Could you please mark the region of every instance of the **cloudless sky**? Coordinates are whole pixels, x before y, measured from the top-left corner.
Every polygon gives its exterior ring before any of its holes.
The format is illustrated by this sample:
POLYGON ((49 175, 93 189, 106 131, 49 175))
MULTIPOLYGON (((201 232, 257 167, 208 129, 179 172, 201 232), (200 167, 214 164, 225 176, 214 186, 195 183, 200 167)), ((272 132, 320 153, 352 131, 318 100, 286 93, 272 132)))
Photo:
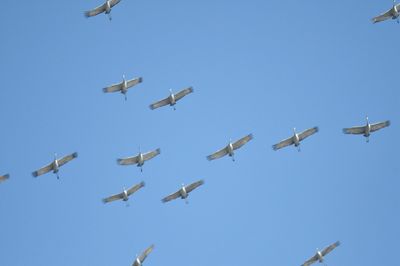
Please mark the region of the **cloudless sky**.
POLYGON ((102 1, 45 1, 7 1, 2 4, 0 57, 1 85, 0 95, 1 137, 0 174, 10 173, 10 179, 0 184, 0 265, 97 265, 131 265, 137 255, 152 243, 156 246, 144 265, 202 266, 207 265, 300 265, 320 249, 338 240, 343 244, 326 257, 327 265, 395 265, 400 233, 399 194, 399 120, 398 49, 400 25, 392 20, 373 25, 369 19, 391 8, 391 1, 179 1, 144 1, 124 0, 112 9, 112 22, 103 14, 86 19, 82 12, 100 5, 102 1), (292 135, 292 127, 301 131, 317 125, 321 131, 301 143, 301 153, 292 147, 274 152, 270 146, 292 135), (60 168, 60 181, 51 173, 33 179, 31 172, 52 161, 54 152, 61 156, 77 151, 80 157, 60 168), (362 136, 343 135, 342 128, 365 124, 366 114, 372 123, 390 119, 393 125, 372 134, 368 144, 362 136), (236 163, 227 158, 209 162, 206 156, 251 132, 255 139, 236 152, 236 163), (140 147, 143 152, 161 148, 161 155, 144 164, 143 173, 135 166, 118 166, 115 159, 137 154, 140 147), (195 92, 178 102, 176 111, 167 107, 151 111, 148 105, 188 86, 193 86, 195 92), (101 88, 121 81, 123 73, 128 78, 143 77, 143 82, 128 91, 126 103, 122 94, 104 94, 101 88), (198 179, 205 179, 205 184, 190 194, 188 205, 180 199, 163 205, 161 198, 198 179), (130 198, 128 208, 123 201, 102 204, 101 199, 136 184, 143 180, 147 185, 130 198))

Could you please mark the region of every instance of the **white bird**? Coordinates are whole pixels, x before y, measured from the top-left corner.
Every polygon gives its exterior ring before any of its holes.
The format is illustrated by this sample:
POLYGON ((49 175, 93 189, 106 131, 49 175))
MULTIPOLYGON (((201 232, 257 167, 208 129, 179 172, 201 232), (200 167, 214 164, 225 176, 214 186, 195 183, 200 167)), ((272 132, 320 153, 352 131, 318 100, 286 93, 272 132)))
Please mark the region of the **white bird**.
POLYGON ((112 7, 113 7, 118 4, 121 0, 107 0, 104 4, 84 13, 86 17, 90 17, 95 16, 101 13, 105 12, 106 15, 108 15, 110 21, 112 19, 110 14, 112 7))
POLYGON ((173 193, 162 199, 162 202, 166 203, 167 202, 178 198, 179 196, 181 199, 185 199, 186 203, 188 203, 187 200, 189 193, 198 187, 204 184, 204 182, 203 180, 199 180, 199 181, 193 183, 187 186, 182 185, 181 189, 180 189, 174 193, 173 193))
POLYGON ((301 141, 319 131, 318 127, 314 127, 309 129, 308 129, 300 133, 296 133, 296 129, 294 127, 293 130, 293 136, 287 139, 283 140, 276 144, 272 146, 273 150, 277 150, 285 147, 294 144, 295 147, 298 147, 298 151, 300 151, 300 147, 299 146, 301 141))
POLYGON ((63 166, 63 165, 72 160, 78 156, 78 154, 79 153, 75 152, 71 154, 66 156, 59 159, 56 158, 56 153, 54 156, 54 161, 47 165, 43 167, 38 170, 33 172, 32 175, 35 177, 42 175, 51 171, 53 171, 53 173, 57 174, 57 179, 59 179, 58 170, 59 172, 59 167, 63 166))
POLYGON ((226 147, 225 147, 218 151, 208 156, 207 155, 207 159, 211 161, 211 160, 218 159, 226 155, 228 155, 233 158, 231 159, 234 161, 235 161, 234 154, 234 150, 238 149, 244 145, 248 142, 253 139, 253 135, 251 134, 248 135, 232 143, 231 139, 229 143, 226 147))
POLYGON ((372 18, 372 22, 375 23, 387 20, 388 19, 398 20, 397 21, 398 24, 399 22, 400 8, 400 4, 396 4, 395 1, 396 0, 393 0, 393 4, 392 8, 376 17, 372 18))
POLYGON ((145 183, 143 182, 140 183, 135 185, 128 189, 129 190, 124 189, 123 192, 120 193, 103 199, 103 203, 106 203, 118 200, 128 201, 130 195, 131 195, 140 189, 145 186, 145 183))
POLYGON ((158 149, 145 153, 141 153, 139 150, 139 154, 135 156, 125 158, 117 159, 117 163, 121 165, 128 165, 137 164, 137 166, 141 168, 141 172, 142 170, 142 166, 144 165, 145 161, 149 160, 160 154, 160 150, 158 147, 158 149))
POLYGON ((155 109, 169 104, 171 107, 172 105, 175 111, 175 105, 177 101, 181 99, 185 96, 193 92, 193 88, 191 87, 189 87, 175 94, 170 89, 170 95, 166 98, 150 105, 150 109, 154 110, 155 109))
POLYGON ((132 266, 141 266, 144 261, 149 254, 151 253, 154 248, 154 245, 149 246, 144 252, 143 250, 143 253, 139 256, 137 256, 137 257, 133 263, 132 266))
POLYGON ((340 245, 340 242, 338 241, 330 245, 321 251, 320 252, 317 248, 317 253, 312 257, 309 259, 304 263, 300 266, 308 266, 318 261, 320 263, 322 263, 324 260, 324 256, 325 256, 338 246, 340 245))
POLYGON ((365 138, 366 136, 366 141, 369 142, 369 137, 372 132, 376 131, 385 127, 387 127, 390 125, 390 121, 389 120, 372 124, 369 123, 368 116, 366 118, 366 125, 364 126, 357 126, 349 128, 345 128, 343 129, 343 133, 348 134, 362 134, 365 138))
POLYGON ((2 182, 8 179, 9 179, 9 174, 5 174, 5 175, 0 176, 0 182, 2 182))
POLYGON ((123 79, 122 82, 108 86, 108 87, 103 88, 103 92, 106 93, 120 92, 125 96, 125 100, 127 100, 127 96, 126 94, 129 88, 130 88, 142 82, 143 81, 142 77, 134 78, 130 80, 126 80, 125 77, 125 75, 123 75, 123 79))

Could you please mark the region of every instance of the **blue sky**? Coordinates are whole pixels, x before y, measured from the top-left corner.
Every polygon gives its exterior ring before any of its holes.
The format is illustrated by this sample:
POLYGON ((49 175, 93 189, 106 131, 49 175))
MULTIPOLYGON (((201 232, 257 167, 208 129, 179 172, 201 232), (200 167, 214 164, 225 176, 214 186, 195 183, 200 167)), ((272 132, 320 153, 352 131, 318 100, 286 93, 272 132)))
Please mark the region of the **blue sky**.
POLYGON ((326 258, 328 265, 392 265, 397 249, 400 232, 398 143, 394 141, 400 133, 397 51, 399 25, 392 20, 373 25, 370 19, 391 7, 391 1, 356 1, 352 2, 290 1, 122 1, 112 11, 112 23, 103 15, 86 19, 83 12, 99 5, 101 1, 45 1, 7 2, 3 4, 0 28, 2 35, 0 47, 2 82, 0 111, 3 126, 0 171, 12 175, 9 181, 0 184, 0 265, 130 265, 137 254, 154 242, 155 248, 145 265, 299 265, 321 248, 339 239, 343 244, 326 258), (300 130, 319 125, 320 132, 304 141, 300 153, 292 147, 274 152, 270 146, 291 135, 293 126, 300 130), (363 137, 342 135, 341 128, 364 124, 366 115, 374 122, 391 119, 391 126, 372 135, 368 145, 363 137), (254 133, 254 140, 237 152, 235 164, 228 158, 210 162, 204 157, 248 133, 254 133), (59 181, 52 173, 33 179, 31 172, 51 161, 55 152, 61 156, 76 151, 79 158, 62 167, 59 181), (138 167, 123 167, 116 164, 116 158, 137 154, 139 145, 143 151, 161 148, 161 155, 144 165, 143 174, 138 167), (145 81, 128 92, 128 102, 119 94, 103 94, 101 88, 120 81, 124 73, 127 78, 142 76, 145 81), (152 111, 147 107, 151 103, 188 86, 193 86, 195 92, 178 103, 176 111, 167 107, 152 111), (161 198, 198 179, 205 179, 205 184, 190 195, 188 206, 181 200, 162 205, 161 198), (147 185, 131 198, 129 208, 122 201, 103 205, 100 199, 144 180, 147 185))

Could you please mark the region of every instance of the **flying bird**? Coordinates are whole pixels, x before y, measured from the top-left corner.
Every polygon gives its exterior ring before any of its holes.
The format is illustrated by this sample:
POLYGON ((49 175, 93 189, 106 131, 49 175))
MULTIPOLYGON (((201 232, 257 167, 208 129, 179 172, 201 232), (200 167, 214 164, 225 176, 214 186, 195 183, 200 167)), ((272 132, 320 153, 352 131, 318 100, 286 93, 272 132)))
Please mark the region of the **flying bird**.
POLYGON ((144 252, 143 250, 143 253, 139 256, 137 256, 137 257, 133 263, 132 266, 141 266, 144 261, 149 254, 151 253, 154 248, 154 245, 149 246, 144 252))
POLYGON ((111 196, 103 199, 103 203, 106 203, 118 200, 128 201, 130 195, 131 195, 146 185, 144 184, 146 183, 142 182, 140 183, 135 185, 128 189, 129 190, 124 189, 123 192, 111 196))
POLYGON ((204 184, 204 182, 203 180, 199 180, 199 181, 193 183, 187 186, 182 185, 181 189, 180 189, 174 193, 173 193, 162 199, 162 202, 166 203, 167 202, 178 198, 179 196, 181 199, 185 199, 186 203, 188 203, 187 198, 190 192, 197 188, 198 187, 204 184))
POLYGON ((320 263, 322 263, 324 261, 324 257, 334 249, 341 244, 339 243, 341 242, 337 241, 324 249, 321 251, 320 252, 317 248, 317 253, 312 257, 309 259, 304 263, 300 266, 308 266, 318 261, 320 263))
POLYGON ((226 155, 228 155, 233 158, 231 159, 234 161, 235 161, 234 154, 234 150, 241 148, 244 145, 248 142, 253 139, 253 135, 251 134, 248 135, 232 143, 231 139, 229 143, 226 147, 225 147, 218 151, 208 156, 207 155, 207 159, 211 161, 212 160, 218 159, 226 155))
POLYGON ((170 89, 170 95, 166 98, 150 105, 150 109, 154 110, 154 109, 170 104, 168 105, 173 106, 174 110, 176 110, 175 105, 177 101, 181 99, 185 96, 193 92, 193 88, 191 87, 189 87, 175 94, 170 89))
POLYGON ((349 128, 345 128, 343 129, 343 133, 348 134, 362 134, 365 138, 366 136, 366 142, 369 142, 369 137, 372 132, 376 131, 385 127, 387 127, 390 125, 390 121, 389 120, 372 124, 369 123, 368 116, 366 118, 366 125, 364 126, 357 126, 349 128))
POLYGON ((309 129, 308 129, 300 133, 296 133, 296 129, 294 128, 293 127, 293 132, 294 132, 293 136, 287 139, 283 140, 276 144, 272 146, 273 150, 277 150, 285 147, 294 144, 295 147, 298 147, 298 151, 300 151, 300 147, 299 146, 301 141, 319 131, 318 127, 314 127, 309 129))
POLYGON ((53 171, 53 173, 57 175, 57 179, 59 179, 58 170, 59 172, 59 167, 63 166, 63 165, 77 157, 78 157, 78 153, 76 152, 59 159, 56 158, 56 153, 54 156, 54 161, 47 165, 43 167, 38 170, 33 172, 32 175, 35 177, 42 175, 51 171, 53 171))
POLYGON ((400 8, 400 4, 396 4, 395 1, 396 0, 393 0, 393 4, 392 8, 376 17, 372 18, 372 22, 375 23, 387 20, 388 19, 398 20, 397 21, 398 24, 399 22, 400 8))
POLYGON ((130 88, 142 82, 143 81, 142 77, 134 78, 130 80, 126 80, 125 77, 125 75, 122 75, 123 79, 122 82, 108 86, 108 87, 103 88, 103 92, 106 93, 120 92, 121 93, 125 96, 125 100, 127 100, 127 96, 126 94, 129 88, 130 88))
POLYGON ((112 18, 110 13, 112 8, 113 7, 118 4, 121 0, 107 0, 104 4, 84 13, 86 17, 90 17, 95 16, 104 12, 105 12, 106 16, 107 14, 111 22, 112 18))
POLYGON ((141 153, 139 150, 139 154, 135 156, 119 159, 117 159, 117 163, 120 165, 128 165, 137 164, 137 166, 141 168, 141 172, 143 171, 142 168, 143 164, 144 166, 145 161, 149 160, 160 154, 160 150, 158 147, 158 149, 145 153, 141 153))
POLYGON ((5 174, 5 175, 0 176, 0 182, 2 182, 8 179, 9 179, 9 174, 5 174))

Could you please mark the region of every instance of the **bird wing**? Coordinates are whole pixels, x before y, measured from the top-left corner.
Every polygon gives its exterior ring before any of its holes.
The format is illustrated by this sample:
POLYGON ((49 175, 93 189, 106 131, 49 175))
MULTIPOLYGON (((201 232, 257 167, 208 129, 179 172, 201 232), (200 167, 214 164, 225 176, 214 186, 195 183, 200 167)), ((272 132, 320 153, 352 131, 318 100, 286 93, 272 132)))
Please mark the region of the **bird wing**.
POLYGON ((129 196, 136 192, 137 191, 141 188, 145 186, 145 183, 143 182, 140 183, 135 185, 127 190, 127 192, 128 196, 129 196))
POLYGON ((227 147, 224 147, 224 148, 208 156, 207 155, 207 159, 211 161, 211 160, 218 159, 224 156, 229 153, 228 152, 227 147))
POLYGON ((170 98, 168 97, 152 104, 148 107, 151 107, 149 108, 153 110, 160 107, 170 104, 170 98))
POLYGON ((187 88, 181 91, 176 94, 175 95, 175 100, 177 101, 184 97, 185 96, 193 92, 193 88, 192 87, 188 87, 190 88, 187 88))
POLYGON ((348 134, 364 134, 366 127, 364 126, 354 126, 356 127, 347 128, 343 128, 343 133, 348 134))
POLYGON ((198 181, 193 183, 185 187, 187 193, 191 192, 192 191, 198 187, 204 184, 204 180, 200 180, 198 181))
POLYGON ((174 193, 169 195, 161 200, 163 201, 161 202, 165 202, 164 203, 175 199, 181 196, 180 190, 178 190, 178 191, 174 193))
POLYGON ((118 4, 121 0, 111 0, 110 5, 112 7, 118 4))
POLYGON ((33 172, 32 175, 35 177, 42 175, 46 173, 47 173, 53 169, 53 163, 51 163, 43 167, 38 170, 33 172))
POLYGON ((338 246, 340 245, 340 241, 338 241, 330 245, 321 251, 322 256, 324 256, 329 253, 338 246))
POLYGON ((386 121, 373 124, 371 124, 371 132, 372 132, 376 131, 385 127, 388 127, 390 125, 390 121, 388 120, 386 121))
POLYGON ((251 134, 248 135, 240 139, 232 144, 234 150, 235 150, 241 147, 248 142, 253 139, 253 135, 251 134))
POLYGON ((139 260, 142 264, 143 262, 146 258, 152 251, 154 249, 154 245, 149 246, 145 251, 144 249, 143 253, 139 256, 139 260))
POLYGON ((106 203, 122 199, 124 198, 123 193, 119 193, 103 199, 103 201, 102 199, 103 203, 106 203))
POLYGON ((143 81, 142 77, 137 77, 139 78, 135 78, 127 81, 127 87, 129 88, 138 84, 142 82, 143 81))
POLYGON ((86 17, 90 17, 95 16, 105 11, 106 9, 106 3, 102 4, 102 5, 95 8, 89 11, 86 11, 85 14, 86 17))
POLYGON ((73 153, 62 158, 58 160, 58 165, 61 166, 65 164, 75 158, 78 157, 78 153, 76 152, 73 153))
POLYGON ((122 87, 121 84, 123 83, 117 83, 119 84, 114 84, 107 87, 103 88, 103 92, 106 93, 111 93, 115 92, 120 91, 122 87))
POLYGON ((315 127, 308 129, 298 134, 299 139, 300 141, 314 134, 319 131, 318 127, 315 127))
POLYGON ((151 159, 159 154, 160 154, 160 150, 159 148, 155 150, 147 153, 143 154, 143 159, 146 161, 151 159))
POLYGON ((277 150, 293 144, 294 143, 293 138, 294 137, 290 137, 290 138, 283 140, 276 144, 272 146, 273 150, 277 150))
POLYGON ((7 180, 8 178, 9 180, 9 174, 4 174, 6 175, 0 176, 0 182, 3 181, 7 180))
POLYGON ((383 21, 393 17, 393 8, 392 8, 387 11, 373 18, 372 17, 372 22, 375 23, 383 21))
POLYGON ((138 163, 139 155, 134 156, 125 158, 117 159, 117 163, 121 165, 127 165, 136 164, 138 163))
POLYGON ((309 259, 304 263, 303 262, 302 266, 308 266, 317 261, 318 260, 318 256, 316 253, 314 256, 309 259))

